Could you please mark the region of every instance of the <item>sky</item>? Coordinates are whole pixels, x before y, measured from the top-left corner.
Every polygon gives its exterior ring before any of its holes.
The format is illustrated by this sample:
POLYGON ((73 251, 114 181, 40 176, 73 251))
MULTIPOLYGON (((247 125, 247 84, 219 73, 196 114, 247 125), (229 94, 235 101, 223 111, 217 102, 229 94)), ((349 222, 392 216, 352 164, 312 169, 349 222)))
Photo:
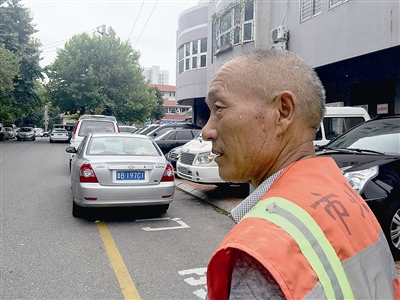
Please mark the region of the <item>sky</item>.
POLYGON ((187 9, 197 5, 200 0, 110 0, 106 1, 96 0, 24 0, 19 3, 30 9, 33 17, 32 21, 38 31, 33 37, 40 39, 42 52, 40 65, 43 67, 53 62, 56 57, 56 48, 63 48, 64 43, 74 35, 86 32, 90 34, 101 29, 101 26, 112 27, 121 41, 129 41, 133 48, 141 53, 139 61, 141 67, 159 66, 161 70, 169 71, 169 85, 176 85, 176 32, 178 28, 178 16, 187 9))

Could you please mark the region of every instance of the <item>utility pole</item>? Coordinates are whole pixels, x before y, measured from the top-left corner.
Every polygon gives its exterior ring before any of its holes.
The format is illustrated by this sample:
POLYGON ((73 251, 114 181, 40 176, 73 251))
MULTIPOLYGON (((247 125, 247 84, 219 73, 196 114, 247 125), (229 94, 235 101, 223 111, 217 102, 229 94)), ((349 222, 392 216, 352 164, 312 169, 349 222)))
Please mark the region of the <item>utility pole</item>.
POLYGON ((47 131, 48 125, 48 119, 49 121, 48 112, 48 105, 45 105, 44 116, 45 131, 47 131))

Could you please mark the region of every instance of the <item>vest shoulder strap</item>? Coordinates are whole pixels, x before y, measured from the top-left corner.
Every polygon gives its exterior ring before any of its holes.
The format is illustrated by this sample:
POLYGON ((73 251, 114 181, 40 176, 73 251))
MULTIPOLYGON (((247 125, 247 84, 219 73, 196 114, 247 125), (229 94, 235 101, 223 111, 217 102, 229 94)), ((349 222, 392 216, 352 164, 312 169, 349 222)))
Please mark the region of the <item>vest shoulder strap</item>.
POLYGON ((314 271, 316 273, 326 295, 327 299, 355 299, 351 287, 340 260, 331 244, 320 227, 307 211, 292 202, 280 197, 271 197, 260 201, 247 213, 243 219, 251 217, 261 218, 273 223, 284 230, 295 240, 304 256, 307 260, 314 271))

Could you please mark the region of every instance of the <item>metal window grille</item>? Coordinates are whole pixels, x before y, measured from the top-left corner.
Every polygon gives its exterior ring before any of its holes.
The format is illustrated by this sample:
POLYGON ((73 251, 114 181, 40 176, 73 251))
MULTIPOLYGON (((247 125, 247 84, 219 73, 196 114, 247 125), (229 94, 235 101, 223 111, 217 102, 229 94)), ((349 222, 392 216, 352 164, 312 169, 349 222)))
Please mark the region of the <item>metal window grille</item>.
POLYGON ((230 48, 234 45, 237 45, 254 40, 254 0, 242 1, 238 2, 233 5, 227 6, 221 14, 215 14, 213 19, 212 42, 213 42, 212 49, 214 55, 223 50, 230 48))
POLYGON ((340 5, 346 2, 348 2, 348 0, 329 0, 329 8, 332 8, 340 5))
POLYGON ((300 21, 302 22, 322 13, 322 0, 301 0, 300 5, 300 21))

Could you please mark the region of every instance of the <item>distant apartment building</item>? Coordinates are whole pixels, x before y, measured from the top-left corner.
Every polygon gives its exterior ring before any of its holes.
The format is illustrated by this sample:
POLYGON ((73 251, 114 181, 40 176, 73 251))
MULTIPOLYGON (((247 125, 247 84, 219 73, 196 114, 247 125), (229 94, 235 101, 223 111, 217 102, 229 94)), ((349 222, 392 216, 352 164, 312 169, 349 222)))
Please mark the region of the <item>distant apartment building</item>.
POLYGON ((148 83, 152 84, 169 85, 169 71, 164 70, 160 70, 159 66, 154 66, 150 67, 144 67, 143 69, 143 73, 142 73, 148 83))
POLYGON ((361 106, 367 109, 371 116, 400 113, 400 1, 311 0, 279 1, 235 0, 202 2, 184 11, 179 15, 176 45, 176 83, 177 103, 193 106, 193 122, 204 127, 210 113, 204 101, 213 76, 227 59, 246 50, 257 48, 267 48, 286 49, 298 54, 308 62, 317 72, 326 90, 326 100, 329 105, 350 106, 361 106))
POLYGON ((162 97, 164 101, 163 104, 165 115, 160 121, 163 124, 192 121, 187 119, 188 112, 192 107, 188 105, 181 105, 176 102, 176 93, 175 86, 155 84, 149 84, 149 87, 157 87, 160 91, 162 93, 162 97))

